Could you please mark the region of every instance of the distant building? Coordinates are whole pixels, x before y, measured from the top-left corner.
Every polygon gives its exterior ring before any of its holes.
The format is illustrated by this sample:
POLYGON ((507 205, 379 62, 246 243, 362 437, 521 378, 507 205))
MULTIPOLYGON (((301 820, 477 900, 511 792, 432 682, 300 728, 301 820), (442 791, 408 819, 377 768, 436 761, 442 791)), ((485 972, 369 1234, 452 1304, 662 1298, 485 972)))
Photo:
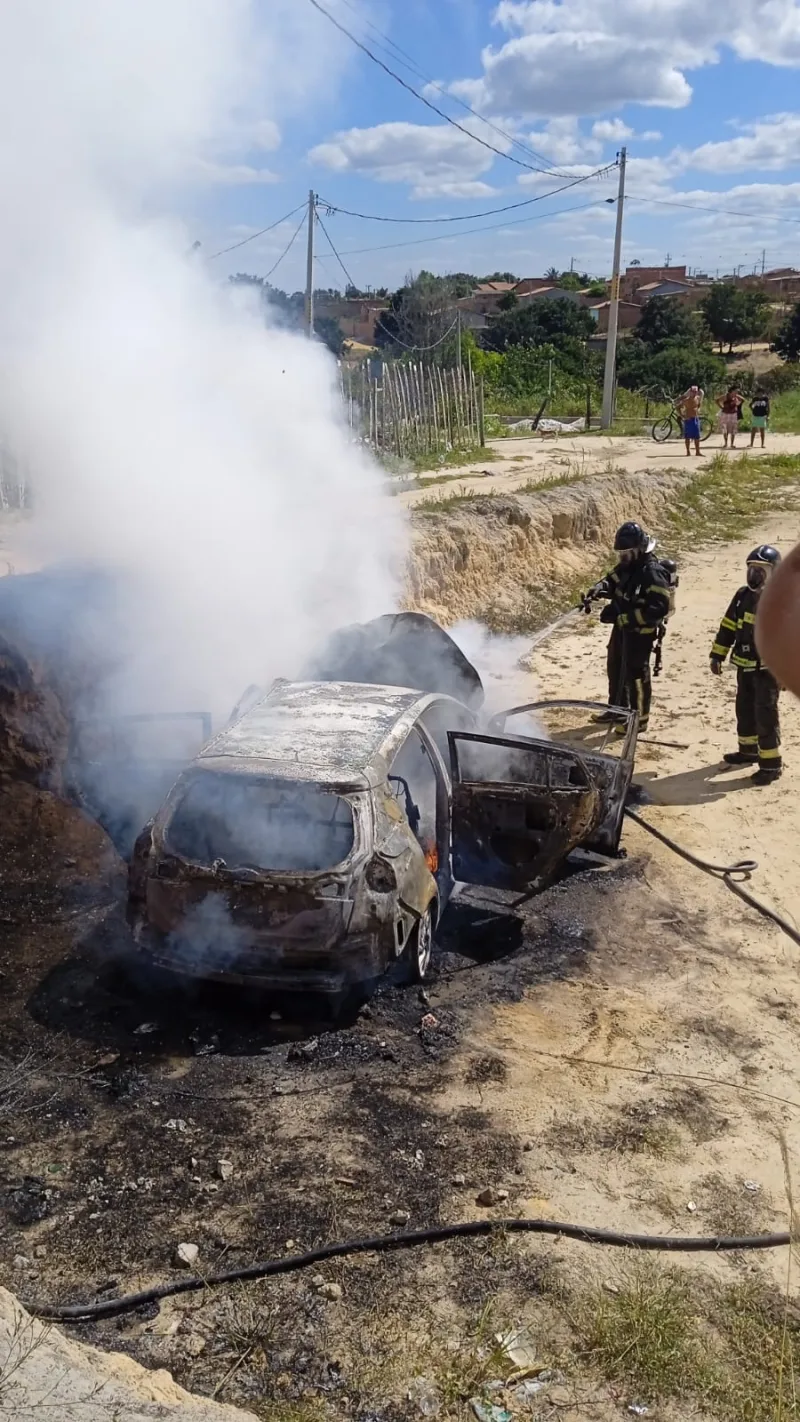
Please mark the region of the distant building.
POLYGON ((629 266, 620 279, 620 299, 625 300, 635 300, 637 289, 655 283, 672 280, 687 283, 687 266, 664 266, 657 267, 629 266))
MULTIPOLYGON (((642 314, 642 306, 638 303, 626 301, 619 301, 618 329, 621 331, 633 329, 637 326, 642 314)), ((598 335, 607 335, 609 322, 610 300, 592 302, 587 307, 590 315, 596 323, 598 335)))
POLYGON ((376 331, 381 315, 389 309, 390 303, 387 299, 375 298, 343 298, 330 300, 318 299, 315 303, 315 316, 336 320, 343 337, 368 346, 375 345, 376 331))

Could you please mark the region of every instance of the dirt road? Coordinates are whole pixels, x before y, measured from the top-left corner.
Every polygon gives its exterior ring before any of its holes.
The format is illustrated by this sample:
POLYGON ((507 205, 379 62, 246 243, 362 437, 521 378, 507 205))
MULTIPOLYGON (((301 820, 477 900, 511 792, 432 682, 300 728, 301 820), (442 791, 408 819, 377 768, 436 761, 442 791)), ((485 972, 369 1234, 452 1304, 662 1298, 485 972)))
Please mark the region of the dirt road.
MULTIPOLYGON (((435 473, 421 477, 438 479, 436 483, 398 495, 401 502, 409 506, 444 496, 451 492, 508 493, 524 485, 567 475, 587 475, 605 470, 610 464, 628 472, 664 469, 686 460, 682 443, 674 440, 663 446, 647 438, 592 435, 544 439, 538 436, 489 442, 494 457, 479 465, 471 464, 443 470, 441 483, 435 473)), ((800 453, 800 435, 770 435, 767 453, 800 453)), ((720 452, 722 437, 715 433, 703 447, 705 458, 720 452)), ((740 454, 749 449, 749 435, 741 435, 735 453, 740 454)), ((761 449, 754 449, 755 458, 761 449)))
MULTIPOLYGON (((545 1194, 530 1207, 633 1227, 709 1232, 724 1222, 720 1199, 727 1199, 734 1218, 756 1204, 761 1222, 775 1227, 787 1213, 778 1131, 785 1130, 795 1170, 800 1171, 800 1066, 796 1046, 800 1014, 797 946, 737 900, 721 883, 693 870, 631 823, 624 836, 635 877, 608 888, 590 928, 594 943, 582 980, 538 989, 522 1003, 501 1009, 480 1031, 483 1042, 501 1050, 511 1072, 497 1096, 497 1111, 509 1125, 540 1140, 555 1126, 562 1132, 567 1164, 548 1165, 545 1194), (682 1120, 681 1107, 659 1106, 657 1117, 683 1134, 682 1146, 663 1155, 602 1152, 596 1141, 609 1133, 609 1114, 643 1093, 636 1075, 547 1063, 539 1049, 654 1074, 645 1089, 647 1100, 668 1101, 676 1082, 661 1081, 659 1073, 678 1073, 693 1096, 682 1104, 708 1120, 682 1120), (729 1090, 690 1080, 698 1074, 732 1083, 729 1090), (746 1192, 745 1179, 759 1187, 746 1192)), ((751 888, 795 923, 800 923, 800 703, 785 695, 782 713, 786 772, 780 784, 766 790, 752 787, 748 772, 720 770, 721 753, 736 746, 734 709, 735 673, 713 680, 708 670, 708 651, 730 595, 743 580, 744 560, 753 542, 766 539, 787 547, 798 538, 797 520, 784 515, 761 524, 747 541, 704 551, 681 565, 680 606, 666 641, 664 674, 655 685, 655 715, 639 752, 637 780, 653 800, 641 813, 689 849, 720 864, 754 858, 760 866, 751 888), (675 750, 651 743, 678 742, 675 750)), ((605 700, 604 630, 592 619, 555 636, 535 653, 535 679, 544 698, 576 694, 605 700)), ((786 1261, 760 1261, 780 1273, 786 1261)))
MULTIPOLYGON (((203 1272, 310 1248, 325 1241, 472 1218, 540 1217, 664 1234, 748 1234, 787 1227, 782 1134, 793 1174, 800 1179, 799 949, 722 886, 685 865, 630 823, 623 837, 629 858, 609 873, 575 875, 517 910, 502 897, 470 890, 449 910, 429 991, 390 986, 353 1020, 339 1025, 270 1019, 262 1005, 215 994, 176 1001, 135 991, 113 972, 124 880, 93 827, 75 824, 75 843, 53 830, 30 788, 30 832, 5 857, 0 1015, 3 1052, 23 1070, 0 1076, 0 1280, 27 1298, 65 1299, 123 1292, 172 1274, 177 1243, 196 1242, 203 1272), (489 1207, 478 1199, 487 1186, 502 1192, 489 1207)), ((82 1330, 83 1337, 174 1371, 183 1384, 239 1402, 273 1422, 399 1422, 425 1413, 408 1395, 434 1390, 441 1419, 474 1418, 470 1397, 509 1400, 512 1416, 612 1422, 635 1403, 663 1422, 760 1422, 777 1414, 774 1403, 783 1328, 786 1253, 681 1257, 682 1294, 659 1258, 645 1274, 625 1254, 563 1241, 508 1238, 502 1230, 489 1240, 352 1259, 259 1285, 204 1291, 82 1330), (522 1404, 494 1384, 509 1374, 492 1341, 498 1330, 530 1325, 541 1363, 559 1369, 539 1401, 522 1404), (719 1371, 701 1377, 697 1336, 719 1371)), ((762 866, 752 887, 784 912, 800 919, 800 704, 784 704, 786 776, 775 788, 757 790, 742 773, 719 774, 719 755, 733 743, 733 680, 711 681, 707 650, 750 546, 766 537, 786 546, 799 534, 795 515, 765 520, 744 543, 704 550, 682 565, 680 609, 671 626, 649 739, 681 742, 687 749, 641 746, 638 777, 654 801, 643 813, 683 843, 720 862, 755 857, 762 866)), ((537 650, 530 696, 604 695, 604 630, 583 622, 537 650)), ((795 1303, 785 1325, 800 1352, 795 1303)))

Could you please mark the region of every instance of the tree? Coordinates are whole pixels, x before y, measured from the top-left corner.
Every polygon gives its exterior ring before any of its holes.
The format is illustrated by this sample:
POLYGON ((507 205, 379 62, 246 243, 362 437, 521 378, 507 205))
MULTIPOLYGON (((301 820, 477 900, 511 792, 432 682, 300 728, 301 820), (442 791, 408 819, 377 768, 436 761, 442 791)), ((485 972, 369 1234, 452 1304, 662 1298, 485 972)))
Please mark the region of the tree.
POLYGON ((587 294, 592 297, 601 298, 607 298, 609 294, 609 289, 607 283, 599 279, 591 282, 589 285, 587 294))
POLYGON ((495 272, 479 279, 480 283, 498 282, 518 284, 519 278, 515 273, 506 271, 507 272, 495 272))
POLYGON ((648 347, 651 354, 655 354, 671 342, 688 347, 697 343, 696 323, 689 311, 678 303, 675 297, 662 297, 654 296, 645 304, 636 331, 636 337, 648 347))
POLYGON ((553 283, 557 282, 560 274, 557 268, 551 266, 545 274, 546 278, 553 283))
POLYGON ((502 351, 513 345, 526 344, 537 346, 551 341, 556 344, 563 340, 586 341, 594 331, 594 322, 588 312, 566 298, 547 299, 543 298, 518 304, 514 310, 497 317, 484 337, 484 344, 487 349, 502 351))
POLYGON ((730 283, 715 283, 701 304, 701 309, 705 323, 713 339, 718 343, 720 355, 726 343, 730 354, 735 344, 756 339, 764 332, 768 319, 769 299, 762 293, 743 290, 730 283))
POLYGON ((659 351, 653 352, 644 342, 635 339, 622 342, 619 347, 617 368, 619 384, 630 390, 661 389, 673 394, 680 393, 696 382, 707 391, 721 386, 726 379, 727 369, 725 363, 708 349, 692 345, 667 344, 659 351))
POLYGON ((560 274, 557 280, 557 286, 565 290, 569 290, 578 291, 583 289, 584 285, 588 283, 588 276, 585 282, 582 276, 573 271, 565 271, 560 274))
POLYGON ((314 332, 318 339, 325 344, 335 357, 340 358, 344 348, 344 338, 337 321, 331 317, 322 316, 314 318, 314 332))
POLYGON ((417 277, 408 276, 405 284, 392 295, 389 311, 383 312, 376 326, 376 344, 397 354, 413 352, 435 360, 456 320, 455 294, 448 278, 435 277, 431 272, 421 271, 417 277))
POLYGON ((798 303, 791 314, 785 320, 778 331, 772 348, 784 361, 794 363, 800 361, 800 303, 798 303))
POLYGON ((509 291, 504 294, 497 303, 497 307, 498 311, 505 312, 512 310, 519 304, 519 299, 514 291, 509 291))

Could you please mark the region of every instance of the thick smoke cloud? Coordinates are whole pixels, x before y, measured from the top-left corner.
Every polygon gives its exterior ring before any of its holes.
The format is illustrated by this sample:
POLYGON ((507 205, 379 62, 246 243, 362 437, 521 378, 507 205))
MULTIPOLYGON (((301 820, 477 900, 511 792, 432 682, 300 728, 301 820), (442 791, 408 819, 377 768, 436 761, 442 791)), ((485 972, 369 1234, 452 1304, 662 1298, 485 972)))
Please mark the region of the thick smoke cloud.
POLYGON ((335 80, 339 54, 296 0, 271 0, 261 8, 243 0, 31 0, 0 7, 0 182, 5 204, 0 233, 0 431, 31 466, 37 508, 30 530, 40 560, 99 565, 115 574, 120 612, 111 650, 115 666, 106 708, 115 711, 207 709, 224 716, 247 683, 293 672, 332 628, 389 610, 396 601, 396 573, 404 554, 404 536, 375 469, 347 440, 340 417, 335 367, 325 351, 290 333, 264 330, 262 314, 224 283, 202 254, 189 254, 194 233, 175 216, 205 162, 225 160, 261 125, 290 115, 301 96, 324 94, 335 80))

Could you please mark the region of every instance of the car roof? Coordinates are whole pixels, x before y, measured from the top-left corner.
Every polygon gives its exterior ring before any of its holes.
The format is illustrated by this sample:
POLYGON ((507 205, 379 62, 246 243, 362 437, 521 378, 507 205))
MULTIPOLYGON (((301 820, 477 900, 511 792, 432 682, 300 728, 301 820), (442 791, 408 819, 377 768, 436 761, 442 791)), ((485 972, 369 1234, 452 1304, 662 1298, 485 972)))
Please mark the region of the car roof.
POLYGON ((451 699, 410 689, 340 682, 277 682, 256 705, 212 739, 201 752, 195 764, 219 770, 267 774, 271 777, 364 789, 382 779, 386 768, 376 767, 377 775, 369 773, 377 757, 393 755, 420 714, 432 703, 447 703, 451 699))

